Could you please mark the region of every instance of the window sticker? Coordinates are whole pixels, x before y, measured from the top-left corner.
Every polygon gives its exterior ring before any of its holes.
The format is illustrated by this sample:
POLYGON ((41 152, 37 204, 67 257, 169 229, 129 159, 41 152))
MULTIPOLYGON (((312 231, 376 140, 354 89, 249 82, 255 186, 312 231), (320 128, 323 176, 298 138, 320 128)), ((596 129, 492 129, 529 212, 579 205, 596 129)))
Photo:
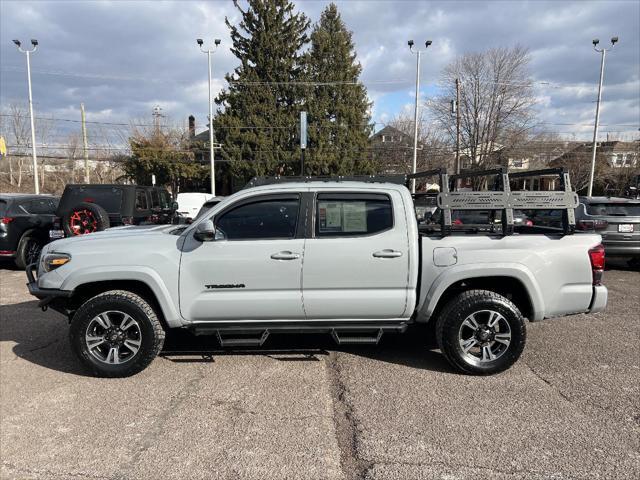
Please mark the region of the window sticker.
POLYGON ((322 233, 361 233, 367 231, 367 201, 337 201, 335 202, 320 202, 318 208, 318 213, 319 231, 322 233))
POLYGON ((367 232, 367 207, 366 202, 362 201, 363 202, 349 202, 343 204, 343 232, 367 232))

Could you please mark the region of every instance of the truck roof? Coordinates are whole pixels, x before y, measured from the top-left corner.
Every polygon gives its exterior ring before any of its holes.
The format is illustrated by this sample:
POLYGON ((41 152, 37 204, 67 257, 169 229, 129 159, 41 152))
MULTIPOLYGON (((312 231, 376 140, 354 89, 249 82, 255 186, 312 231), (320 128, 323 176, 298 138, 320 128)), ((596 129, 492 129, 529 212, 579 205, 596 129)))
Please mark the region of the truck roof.
POLYGON ((357 189, 375 190, 377 189, 401 191, 409 192, 406 187, 395 183, 381 182, 372 183, 368 182, 352 181, 310 181, 308 182, 294 182, 280 183, 251 187, 246 190, 255 191, 268 191, 297 190, 334 189, 342 190, 357 189))

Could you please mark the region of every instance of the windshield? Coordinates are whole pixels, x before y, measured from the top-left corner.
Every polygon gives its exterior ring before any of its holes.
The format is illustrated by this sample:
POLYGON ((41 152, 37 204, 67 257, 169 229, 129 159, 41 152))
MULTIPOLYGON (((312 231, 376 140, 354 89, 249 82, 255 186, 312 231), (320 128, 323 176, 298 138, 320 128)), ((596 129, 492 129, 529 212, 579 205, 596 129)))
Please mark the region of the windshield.
POLYGON ((587 212, 589 215, 600 216, 627 216, 640 217, 640 203, 593 203, 586 205, 587 212))

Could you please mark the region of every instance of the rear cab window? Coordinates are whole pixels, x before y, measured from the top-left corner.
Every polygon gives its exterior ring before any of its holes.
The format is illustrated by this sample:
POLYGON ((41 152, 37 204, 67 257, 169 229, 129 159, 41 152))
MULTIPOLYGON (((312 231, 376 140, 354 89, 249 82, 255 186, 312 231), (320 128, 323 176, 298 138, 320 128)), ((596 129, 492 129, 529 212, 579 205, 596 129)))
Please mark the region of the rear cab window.
POLYGON ((315 218, 316 216, 315 231, 316 237, 357 236, 373 235, 393 228, 393 211, 391 199, 387 194, 333 193, 319 193, 317 196, 315 218))

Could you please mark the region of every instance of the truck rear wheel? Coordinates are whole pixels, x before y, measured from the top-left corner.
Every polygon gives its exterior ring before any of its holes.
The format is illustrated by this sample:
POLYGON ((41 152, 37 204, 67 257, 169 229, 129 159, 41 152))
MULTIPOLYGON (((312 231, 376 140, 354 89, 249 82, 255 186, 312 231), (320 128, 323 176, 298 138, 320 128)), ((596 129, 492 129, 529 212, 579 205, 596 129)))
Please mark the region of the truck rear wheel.
POLYGON ((436 336, 440 349, 452 365, 463 372, 473 374, 493 374, 506 370, 518 360, 524 348, 526 339, 526 331, 524 319, 516 306, 508 299, 494 292, 483 290, 469 290, 456 296, 444 307, 436 323, 436 336))
POLYGON ((73 350, 84 365, 94 374, 101 377, 126 377, 136 374, 148 366, 161 350, 164 341, 165 333, 155 312, 146 300, 132 292, 121 290, 114 290, 102 293, 90 299, 79 308, 72 319, 69 335, 73 350))

